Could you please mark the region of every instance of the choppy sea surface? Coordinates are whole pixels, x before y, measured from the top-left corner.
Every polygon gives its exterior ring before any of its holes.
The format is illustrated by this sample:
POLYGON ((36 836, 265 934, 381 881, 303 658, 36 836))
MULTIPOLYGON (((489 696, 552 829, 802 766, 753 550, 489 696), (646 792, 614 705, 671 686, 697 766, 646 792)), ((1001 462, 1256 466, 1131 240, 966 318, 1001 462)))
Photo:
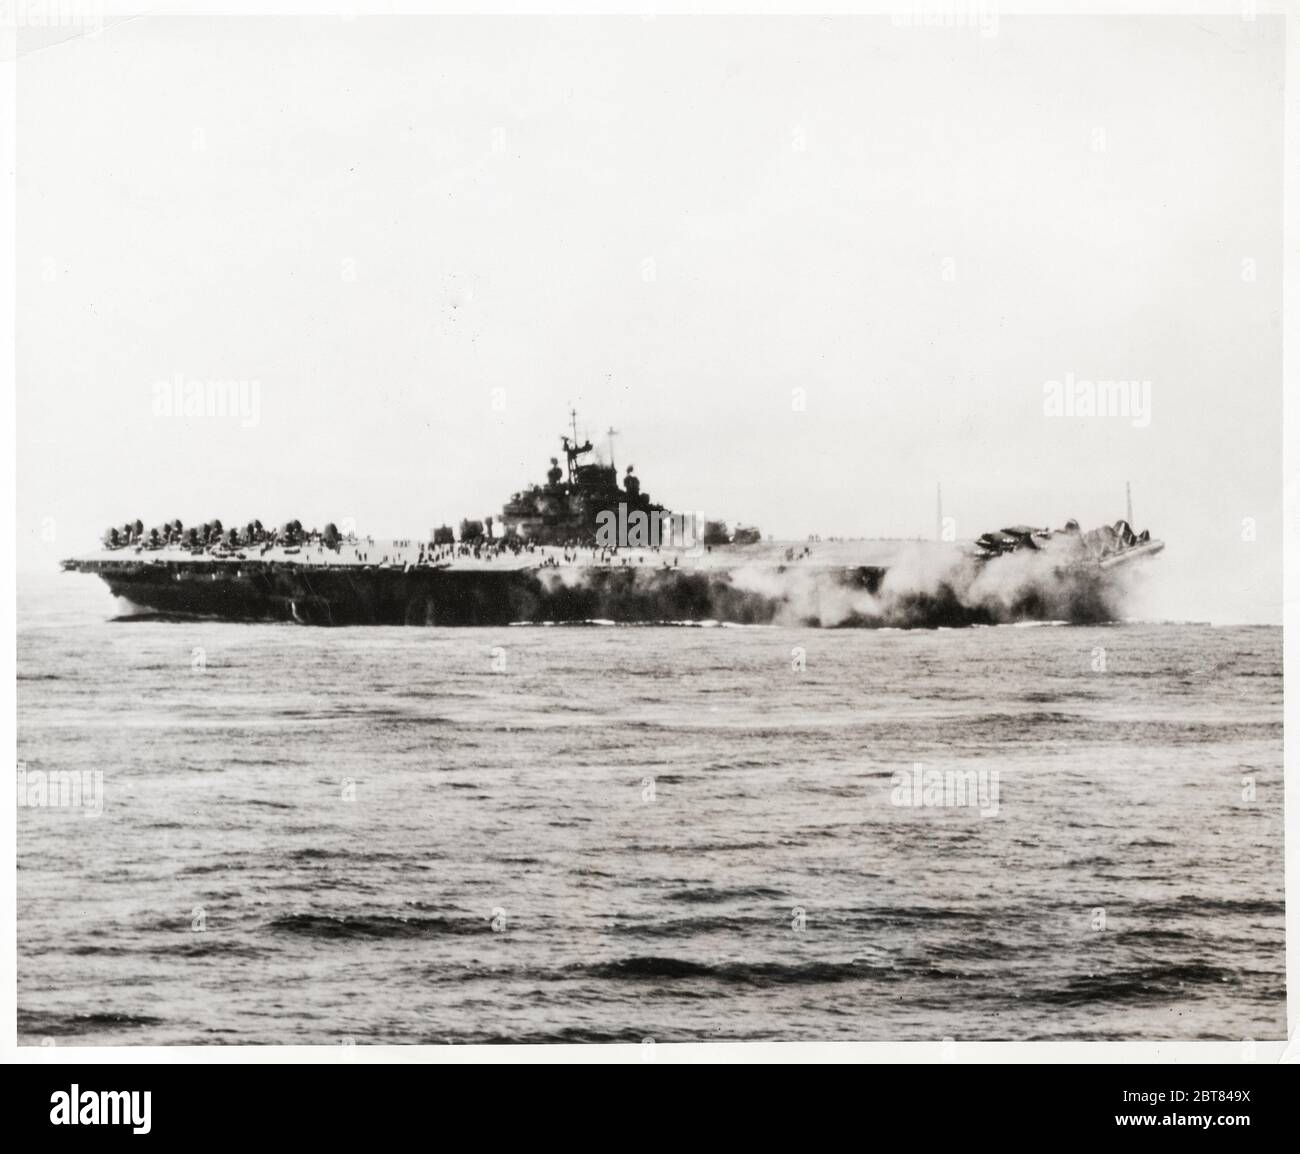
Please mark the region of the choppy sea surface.
POLYGON ((18 586, 18 1031, 25 1044, 397 1043, 597 1041, 1284 1038, 1281 629, 1147 625, 894 631, 603 626, 458 630, 110 621, 116 605, 95 578, 62 573, 18 586), (87 783, 79 806, 51 784, 87 783))

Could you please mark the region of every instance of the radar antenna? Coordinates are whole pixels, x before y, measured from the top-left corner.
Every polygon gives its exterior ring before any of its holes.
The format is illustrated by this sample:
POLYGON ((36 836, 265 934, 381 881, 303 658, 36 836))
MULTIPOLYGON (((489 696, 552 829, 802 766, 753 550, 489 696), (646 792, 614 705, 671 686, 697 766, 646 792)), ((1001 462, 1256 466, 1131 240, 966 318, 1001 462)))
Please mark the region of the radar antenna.
POLYGON ((571 407, 571 426, 573 434, 572 441, 567 434, 560 437, 566 456, 570 484, 575 481, 577 458, 584 453, 591 451, 592 445, 590 440, 583 444, 578 443, 576 424, 576 409, 571 407))

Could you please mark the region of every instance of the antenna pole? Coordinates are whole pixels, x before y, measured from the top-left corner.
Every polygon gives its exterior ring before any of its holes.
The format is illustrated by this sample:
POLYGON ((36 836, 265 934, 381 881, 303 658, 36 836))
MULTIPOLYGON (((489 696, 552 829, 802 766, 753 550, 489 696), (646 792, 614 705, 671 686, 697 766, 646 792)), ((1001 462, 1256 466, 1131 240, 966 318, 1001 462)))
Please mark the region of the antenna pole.
POLYGON ((614 457, 614 439, 618 432, 611 426, 607 431, 607 434, 609 439, 610 465, 616 472, 616 467, 614 457))
POLYGON ((1131 491, 1131 483, 1126 481, 1126 511, 1127 523, 1131 529, 1133 526, 1133 511, 1131 491))

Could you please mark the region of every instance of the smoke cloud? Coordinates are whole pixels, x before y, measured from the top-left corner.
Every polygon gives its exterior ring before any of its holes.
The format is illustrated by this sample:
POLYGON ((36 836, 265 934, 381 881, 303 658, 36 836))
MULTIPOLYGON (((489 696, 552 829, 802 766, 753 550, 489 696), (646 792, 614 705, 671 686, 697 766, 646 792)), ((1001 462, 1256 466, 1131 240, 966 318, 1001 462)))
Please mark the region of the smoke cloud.
POLYGON ((1057 552, 1026 550, 979 562, 955 549, 904 548, 883 573, 794 567, 780 571, 752 566, 737 570, 731 578, 736 586, 773 600, 778 606, 774 619, 777 623, 867 627, 929 627, 1040 621, 1091 623, 1120 619, 1127 585, 1122 567, 1105 572, 1057 552))

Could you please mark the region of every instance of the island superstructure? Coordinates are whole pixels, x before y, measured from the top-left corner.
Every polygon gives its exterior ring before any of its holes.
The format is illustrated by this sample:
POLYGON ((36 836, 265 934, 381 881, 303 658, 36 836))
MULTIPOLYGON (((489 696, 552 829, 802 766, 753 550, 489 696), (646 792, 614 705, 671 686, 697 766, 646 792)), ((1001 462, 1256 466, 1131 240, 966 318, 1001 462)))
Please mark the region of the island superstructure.
POLYGON ((651 501, 643 491, 632 465, 627 466, 622 489, 613 459, 612 430, 609 463, 584 459, 593 453, 592 441, 579 442, 576 411, 570 410, 571 434, 562 435, 561 440, 566 466, 562 470, 556 457, 551 458, 545 485, 536 485, 515 493, 503 508, 501 518, 506 541, 514 538, 527 543, 574 546, 593 542, 596 538, 601 513, 626 514, 640 513, 647 517, 659 517, 665 510, 651 501))

